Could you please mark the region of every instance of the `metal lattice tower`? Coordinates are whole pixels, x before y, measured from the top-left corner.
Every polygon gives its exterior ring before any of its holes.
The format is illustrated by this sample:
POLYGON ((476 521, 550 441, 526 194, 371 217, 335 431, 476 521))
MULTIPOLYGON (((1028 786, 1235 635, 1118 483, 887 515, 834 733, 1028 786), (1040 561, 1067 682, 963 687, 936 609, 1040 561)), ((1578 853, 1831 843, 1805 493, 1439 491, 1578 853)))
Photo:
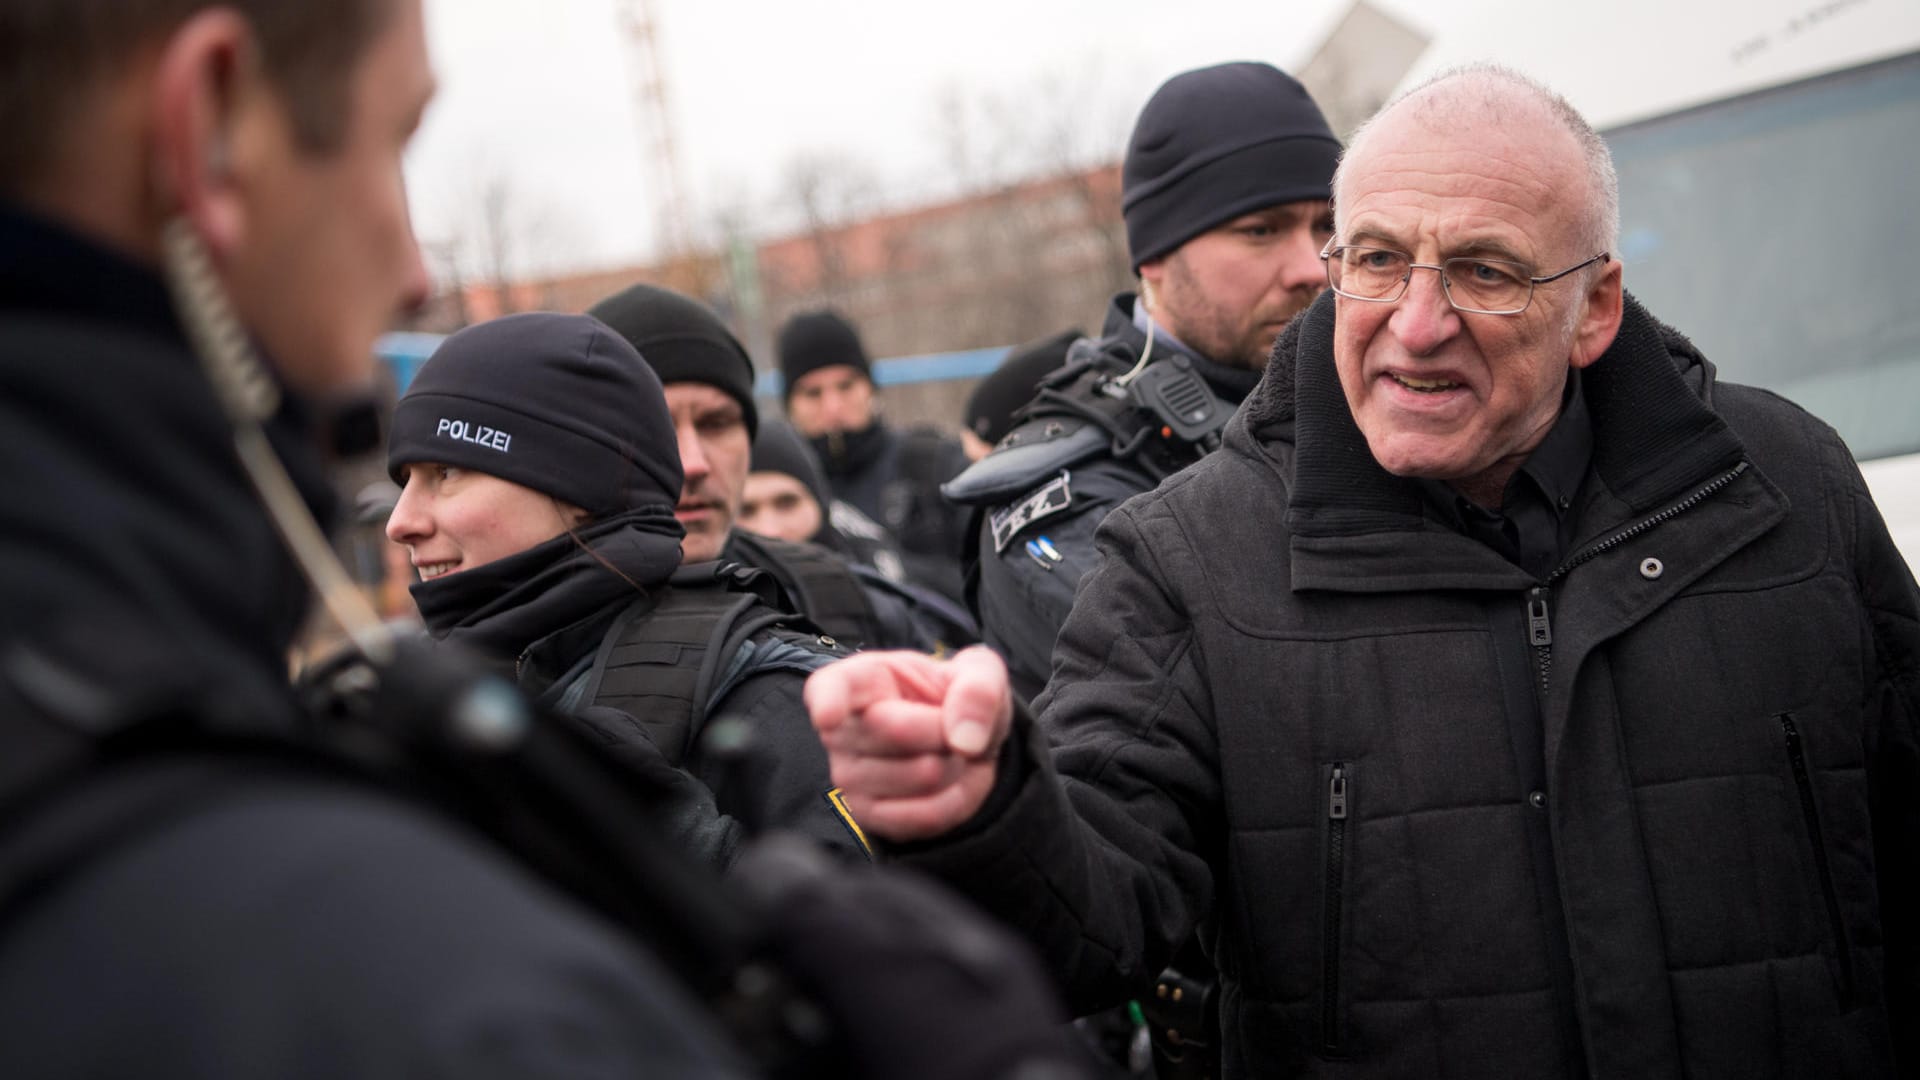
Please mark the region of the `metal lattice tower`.
POLYGON ((642 165, 648 176, 655 205, 662 262, 669 267, 683 263, 692 253, 689 210, 681 177, 673 119, 669 108, 666 78, 660 58, 654 0, 615 0, 616 16, 625 39, 627 59, 634 98, 642 165))

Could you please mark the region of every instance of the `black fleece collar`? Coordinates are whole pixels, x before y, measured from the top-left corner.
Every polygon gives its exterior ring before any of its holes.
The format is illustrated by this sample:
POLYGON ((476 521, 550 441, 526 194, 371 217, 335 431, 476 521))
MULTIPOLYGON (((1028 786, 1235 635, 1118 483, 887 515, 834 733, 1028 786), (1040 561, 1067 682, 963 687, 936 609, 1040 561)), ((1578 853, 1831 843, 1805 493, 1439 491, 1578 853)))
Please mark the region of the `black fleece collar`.
MULTIPOLYGON (((642 597, 669 579, 680 563, 682 531, 668 509, 644 507, 602 520, 505 558, 410 587, 431 636, 457 643, 497 661, 513 661, 537 651, 545 657, 547 640, 581 623, 642 597)), ((578 657, 555 657, 553 663, 563 666, 578 657)))
MULTIPOLYGON (((1333 365, 1334 297, 1326 293, 1280 337, 1261 384, 1229 428, 1229 442, 1291 441, 1295 447, 1289 521, 1297 536, 1353 535, 1408 528, 1423 517, 1421 494, 1413 481, 1392 476, 1376 463, 1348 408, 1333 365)), ((1660 322, 1628 294, 1619 334, 1610 348, 1584 373, 1582 387, 1594 429, 1593 467, 1610 491, 1638 513, 1679 495, 1689 485, 1732 467, 1745 456, 1741 442, 1703 401, 1699 387, 1708 382, 1704 359, 1684 335, 1660 322)))
POLYGON ((894 434, 877 416, 867 427, 858 431, 818 436, 808 440, 818 455, 827 476, 837 478, 860 474, 885 457, 892 447, 894 434))

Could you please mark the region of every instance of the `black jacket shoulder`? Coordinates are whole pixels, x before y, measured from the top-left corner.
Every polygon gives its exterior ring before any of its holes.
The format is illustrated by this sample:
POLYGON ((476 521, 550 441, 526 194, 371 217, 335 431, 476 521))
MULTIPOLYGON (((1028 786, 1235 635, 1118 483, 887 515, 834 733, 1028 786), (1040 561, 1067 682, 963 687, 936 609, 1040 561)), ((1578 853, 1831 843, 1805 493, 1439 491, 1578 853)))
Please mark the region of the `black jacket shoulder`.
POLYGON ((657 1071, 685 1075, 746 1075, 716 1030, 670 975, 609 927, 454 827, 386 797, 316 779, 267 780, 159 828, 78 872, 9 925, 0 957, 0 1074, 12 1076, 615 1076, 657 1071))

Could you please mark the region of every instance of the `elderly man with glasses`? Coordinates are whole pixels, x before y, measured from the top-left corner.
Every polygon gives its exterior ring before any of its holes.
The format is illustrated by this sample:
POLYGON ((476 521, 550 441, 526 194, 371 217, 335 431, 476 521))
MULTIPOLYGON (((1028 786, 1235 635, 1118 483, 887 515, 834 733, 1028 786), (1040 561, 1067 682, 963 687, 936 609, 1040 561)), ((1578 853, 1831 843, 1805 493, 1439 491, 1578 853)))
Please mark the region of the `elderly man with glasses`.
POLYGON ((1113 513, 1064 631, 1037 726, 1015 708, 998 660, 973 650, 947 664, 883 653, 851 658, 814 675, 808 697, 850 807, 903 860, 948 879, 1030 935, 1082 1009, 1134 994, 1196 925, 1219 963, 1226 1076, 1877 1077, 1920 1073, 1920 596, 1838 435, 1778 396, 1719 381, 1701 352, 1625 294, 1615 250, 1616 186, 1606 145, 1563 99, 1509 71, 1476 67, 1442 76, 1395 101, 1357 135, 1335 181, 1336 235, 1323 253, 1331 291, 1289 329, 1219 452, 1113 513))

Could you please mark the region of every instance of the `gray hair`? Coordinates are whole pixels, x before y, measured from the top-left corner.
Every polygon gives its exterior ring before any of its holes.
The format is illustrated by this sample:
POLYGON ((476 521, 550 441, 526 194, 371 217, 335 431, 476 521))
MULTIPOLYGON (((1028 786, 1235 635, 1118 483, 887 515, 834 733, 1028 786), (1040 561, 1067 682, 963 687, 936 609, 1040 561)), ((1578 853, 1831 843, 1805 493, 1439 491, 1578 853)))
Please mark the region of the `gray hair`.
POLYGON ((1619 212, 1618 179, 1607 143, 1565 98, 1538 81, 1503 65, 1482 62, 1446 69, 1392 99, 1355 131, 1336 169, 1333 184, 1336 220, 1344 228, 1340 194, 1348 167, 1357 149, 1369 138, 1380 119, 1405 101, 1423 95, 1441 84, 1468 79, 1470 88, 1481 90, 1481 106, 1497 111, 1496 90, 1518 91, 1521 97, 1541 107, 1576 139, 1583 153, 1590 193, 1582 235, 1587 244, 1583 254, 1591 255, 1605 250, 1618 258, 1619 212))

